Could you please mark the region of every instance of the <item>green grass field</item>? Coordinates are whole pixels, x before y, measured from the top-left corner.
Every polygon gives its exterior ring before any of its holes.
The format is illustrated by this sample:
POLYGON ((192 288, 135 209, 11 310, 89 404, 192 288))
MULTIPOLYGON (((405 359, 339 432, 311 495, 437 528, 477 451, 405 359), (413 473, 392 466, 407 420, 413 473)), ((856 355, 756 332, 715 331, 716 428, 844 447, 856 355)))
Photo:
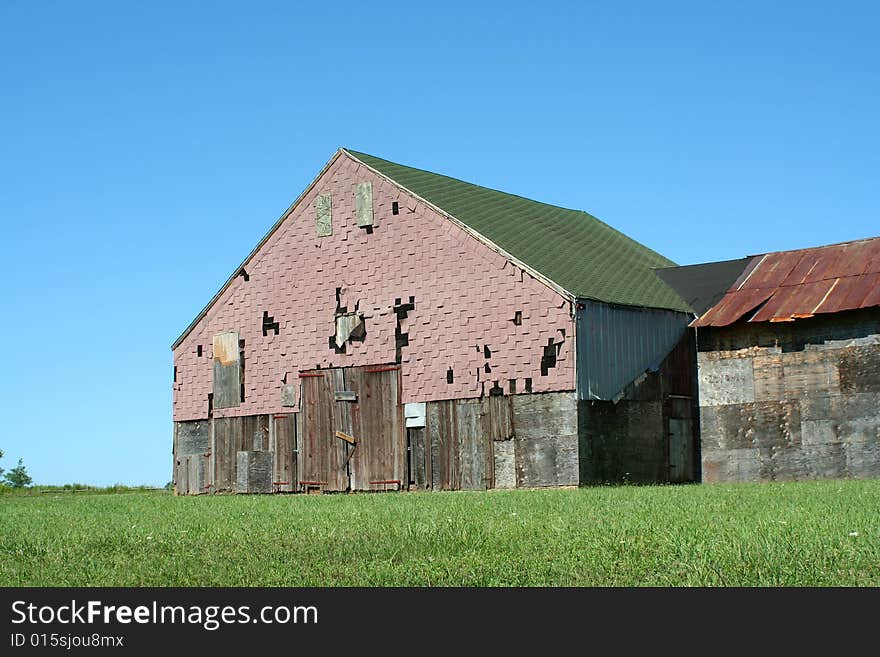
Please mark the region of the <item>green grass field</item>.
POLYGON ((582 489, 396 494, 177 497, 165 492, 0 495, 0 585, 9 586, 809 586, 880 586, 880 480, 764 484, 586 488, 582 489))

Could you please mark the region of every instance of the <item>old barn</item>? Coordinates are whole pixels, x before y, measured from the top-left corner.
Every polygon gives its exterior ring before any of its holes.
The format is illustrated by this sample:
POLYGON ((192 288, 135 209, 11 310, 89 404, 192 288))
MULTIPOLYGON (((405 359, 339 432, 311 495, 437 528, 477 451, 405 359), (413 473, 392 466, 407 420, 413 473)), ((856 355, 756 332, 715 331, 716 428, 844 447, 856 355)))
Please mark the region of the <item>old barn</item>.
POLYGON ((880 237, 822 247, 765 254, 734 261, 682 267, 658 272, 690 303, 699 316, 692 324, 696 331, 698 354, 702 480, 711 482, 880 477, 880 237))
POLYGON ((174 479, 177 493, 351 491, 414 489, 450 490, 572 485, 603 481, 688 481, 699 477, 694 431, 696 409, 690 308, 651 271, 675 264, 584 212, 560 208, 341 148, 173 344, 174 479))

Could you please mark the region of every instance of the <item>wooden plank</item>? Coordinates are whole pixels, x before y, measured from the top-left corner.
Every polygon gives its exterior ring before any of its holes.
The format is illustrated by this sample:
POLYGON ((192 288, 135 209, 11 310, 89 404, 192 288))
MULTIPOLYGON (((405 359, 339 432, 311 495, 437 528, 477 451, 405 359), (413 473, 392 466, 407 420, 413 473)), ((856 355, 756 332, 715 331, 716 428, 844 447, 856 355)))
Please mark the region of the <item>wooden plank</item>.
POLYGON ((235 407, 240 406, 241 394, 241 367, 239 349, 239 336, 237 332, 224 332, 213 336, 213 406, 217 409, 235 407))
POLYGON ((432 489, 437 490, 457 490, 459 483, 459 462, 458 457, 459 453, 455 419, 455 406, 453 401, 427 402, 426 413, 426 427, 432 453, 432 489))
POLYGON ((242 418, 238 417, 213 418, 213 436, 212 447, 214 492, 233 492, 235 487, 237 464, 237 454, 242 448, 243 441, 242 418))
POLYGON ((210 451, 209 436, 209 421, 205 420, 196 420, 198 421, 178 422, 174 423, 175 431, 175 453, 179 456, 183 456, 193 454, 204 454, 210 451))
POLYGON ((690 419, 674 418, 669 418, 669 481, 679 483, 693 481, 692 439, 691 424, 690 419))
MULTIPOLYGON (((442 462, 441 447, 439 436, 440 432, 441 412, 440 408, 432 408, 432 404, 428 403, 426 407, 426 447, 430 455, 430 462, 432 466, 430 476, 426 476, 429 487, 433 490, 442 490, 443 477, 440 472, 444 470, 442 462)), ((436 402, 437 405, 443 402, 436 402)))
POLYGON ((357 183, 356 194, 356 205, 357 225, 361 227, 373 226, 373 208, 372 185, 370 181, 357 183))
POLYGON ((353 436, 348 435, 343 432, 337 430, 335 432, 335 436, 343 440, 352 445, 356 445, 357 441, 353 436))
POLYGON ((172 422, 173 427, 172 444, 172 453, 174 466, 172 469, 172 482, 175 495, 180 494, 178 488, 177 479, 179 462, 178 461, 178 422, 172 422))
POLYGON ((182 495, 198 495, 206 493, 205 483, 205 471, 206 457, 202 454, 194 454, 180 457, 176 462, 176 472, 175 476, 178 482, 176 490, 177 494, 182 495))
POLYGON ((336 421, 334 416, 336 403, 333 399, 332 378, 332 370, 312 372, 313 376, 301 377, 302 385, 302 438, 299 457, 300 467, 300 481, 319 481, 326 482, 323 488, 328 491, 345 491, 348 487, 348 479, 344 466, 346 456, 345 451, 345 443, 334 436, 336 421))
POLYGON ((328 194, 326 195, 318 195, 316 199, 316 231, 318 237, 332 236, 332 197, 328 194))
POLYGON ((407 429, 410 451, 410 476, 411 486, 416 489, 425 489, 430 488, 430 450, 426 443, 426 430, 423 428, 411 428, 407 429))
POLYGON ((302 438, 304 435, 304 424, 303 413, 301 410, 296 416, 294 423, 294 441, 293 445, 294 455, 293 469, 295 474, 294 479, 294 490, 299 491, 300 489, 298 482, 304 479, 302 461, 302 438))
POLYGON ((235 492, 241 494, 245 494, 249 492, 248 487, 248 474, 249 470, 248 465, 250 451, 238 451, 236 457, 236 471, 235 492))
POLYGON ((508 440, 514 437, 512 399, 510 396, 491 396, 483 399, 485 417, 484 426, 484 430, 490 440, 508 440))
POLYGON ((276 433, 276 428, 275 423, 276 415, 266 416, 269 420, 268 443, 268 450, 272 452, 273 454, 277 454, 276 433))
POLYGON ((459 476, 458 487, 462 490, 481 490, 486 488, 488 478, 486 444, 492 441, 486 440, 486 435, 483 430, 482 400, 455 400, 455 428, 459 453, 459 476))
POLYGON ((270 417, 267 415, 254 415, 241 418, 243 423, 241 441, 238 449, 247 450, 269 451, 269 433, 270 417))
POLYGON ((352 432, 358 441, 357 449, 351 459, 352 490, 372 490, 377 488, 369 482, 398 480, 404 482, 406 475, 406 439, 399 387, 399 370, 375 367, 346 368, 346 385, 357 395, 358 403, 341 405, 350 407, 352 432))
POLYGON ((189 491, 189 479, 188 475, 189 471, 188 464, 188 457, 184 456, 181 456, 175 459, 175 470, 174 474, 175 484, 175 493, 178 495, 187 495, 189 491))
POLYGON ((296 417, 293 413, 288 415, 277 415, 273 416, 274 436, 274 471, 273 484, 275 492, 290 492, 298 490, 298 478, 296 470, 296 417))
POLYGON ((285 407, 296 407, 296 384, 288 384, 282 385, 281 392, 281 405, 285 407))
POLYGON ((356 337, 363 333, 363 324, 364 320, 362 314, 353 312, 337 316, 335 322, 335 342, 336 346, 341 348, 351 337, 356 337))
POLYGON ((346 370, 339 368, 330 371, 329 375, 332 383, 334 405, 333 409, 334 425, 334 438, 337 443, 336 447, 341 448, 342 457, 338 465, 341 474, 345 479, 345 490, 351 490, 353 474, 350 461, 357 449, 356 444, 348 443, 340 443, 338 433, 351 436, 356 432, 352 422, 352 410, 350 404, 336 402, 336 393, 346 391, 346 370))

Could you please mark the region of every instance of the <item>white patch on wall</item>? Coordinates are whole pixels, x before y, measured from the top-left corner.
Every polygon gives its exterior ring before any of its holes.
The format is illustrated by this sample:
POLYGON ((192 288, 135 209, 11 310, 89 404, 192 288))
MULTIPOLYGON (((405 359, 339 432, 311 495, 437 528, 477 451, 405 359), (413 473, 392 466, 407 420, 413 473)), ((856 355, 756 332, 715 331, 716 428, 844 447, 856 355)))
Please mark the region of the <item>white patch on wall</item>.
POLYGON ((426 419, 426 403, 422 402, 418 402, 416 403, 406 403, 405 406, 404 411, 406 422, 405 426, 408 428, 420 428, 426 426, 425 417, 426 419))

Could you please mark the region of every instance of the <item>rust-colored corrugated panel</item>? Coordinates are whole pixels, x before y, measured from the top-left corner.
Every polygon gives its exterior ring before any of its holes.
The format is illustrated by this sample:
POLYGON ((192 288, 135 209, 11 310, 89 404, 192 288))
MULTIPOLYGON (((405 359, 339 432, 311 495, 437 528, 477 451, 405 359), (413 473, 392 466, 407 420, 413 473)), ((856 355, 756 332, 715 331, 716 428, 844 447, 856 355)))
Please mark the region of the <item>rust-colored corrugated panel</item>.
POLYGON ((880 274, 873 274, 873 286, 866 297, 862 302, 859 307, 864 308, 880 305, 880 274))
POLYGON ((839 277, 838 273, 841 269, 841 264, 844 260, 843 255, 843 250, 836 247, 826 247, 804 255, 804 259, 814 263, 809 275, 803 283, 809 283, 824 280, 833 279, 839 277))
POLYGON ((873 287, 877 287, 880 282, 880 274, 864 274, 856 276, 852 276, 836 279, 837 284, 833 291, 817 310, 816 313, 832 313, 849 309, 860 308, 873 287))
POLYGON ((769 300, 749 321, 753 322, 770 321, 786 321, 795 319, 799 315, 812 315, 828 294, 829 290, 834 286, 836 279, 808 283, 779 289, 769 300))
POLYGON ((761 304, 765 303, 747 322, 790 321, 820 313, 829 313, 880 305, 880 237, 860 241, 794 251, 772 253, 756 258, 754 262, 721 300, 690 326, 725 326, 733 323, 761 304))
POLYGON ((742 289, 771 288, 778 288, 798 266, 804 255, 797 252, 782 252, 780 253, 768 254, 764 261, 757 266, 750 277, 744 284, 742 289))
POLYGON ((835 277, 844 277, 857 276, 867 272, 875 272, 880 271, 880 249, 869 241, 844 245, 841 251, 841 256, 835 265, 834 273, 835 277), (872 269, 870 265, 874 256, 876 256, 876 268, 872 269))
POLYGON ((728 292, 721 301, 699 318, 689 325, 693 327, 714 326, 727 326, 737 321, 747 313, 753 310, 773 295, 774 289, 765 290, 743 289, 736 291, 728 292))

